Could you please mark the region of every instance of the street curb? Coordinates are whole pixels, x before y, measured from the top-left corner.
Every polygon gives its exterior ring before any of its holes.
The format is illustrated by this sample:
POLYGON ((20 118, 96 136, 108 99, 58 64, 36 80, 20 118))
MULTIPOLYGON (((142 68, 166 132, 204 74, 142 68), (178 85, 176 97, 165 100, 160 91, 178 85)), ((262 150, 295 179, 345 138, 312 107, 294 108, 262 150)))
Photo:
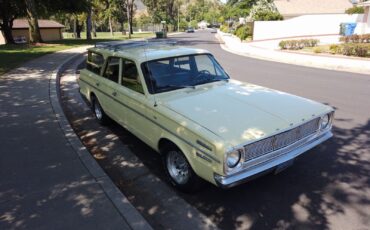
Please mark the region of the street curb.
MULTIPOLYGON (((294 60, 296 61, 284 60, 283 58, 279 59, 274 58, 270 58, 266 56, 250 52, 249 53, 245 52, 240 52, 232 49, 227 46, 227 44, 219 33, 218 32, 215 36, 217 40, 221 41, 220 47, 224 50, 231 53, 238 55, 256 59, 269 61, 281 63, 294 65, 307 67, 321 69, 331 70, 345 72, 355 73, 360 74, 364 74, 368 75, 370 72, 370 70, 365 70, 358 68, 352 68, 347 66, 337 65, 320 64, 313 62, 303 62, 296 59, 294 60)), ((305 54, 301 54, 297 53, 296 55, 308 55, 313 56, 315 55, 305 54)), ((276 52, 278 51, 274 51, 272 52, 276 52)), ((285 53, 287 52, 283 52, 281 53, 285 53)))
MULTIPOLYGON (((115 185, 105 172, 102 169, 88 151, 74 132, 67 119, 60 103, 59 84, 59 77, 66 65, 69 64, 79 58, 82 53, 78 51, 79 53, 73 55, 64 62, 62 63, 54 70, 49 79, 49 98, 52 107, 61 129, 64 134, 67 141, 71 146, 82 163, 103 190, 105 194, 131 229, 136 230, 151 230, 152 228, 125 196, 115 185)), ((66 52, 65 50, 60 52, 66 52)), ((74 50, 72 49, 67 51, 74 50)))

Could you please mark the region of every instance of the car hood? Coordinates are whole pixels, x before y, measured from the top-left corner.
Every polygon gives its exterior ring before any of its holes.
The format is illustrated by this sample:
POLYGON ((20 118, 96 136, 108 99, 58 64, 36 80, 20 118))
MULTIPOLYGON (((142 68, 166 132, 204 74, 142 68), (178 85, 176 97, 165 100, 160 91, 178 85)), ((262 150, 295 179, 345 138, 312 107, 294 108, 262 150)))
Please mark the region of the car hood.
POLYGON ((272 135, 294 127, 332 110, 331 108, 322 104, 307 99, 255 85, 238 82, 233 80, 226 83, 209 84, 204 86, 199 86, 194 90, 188 89, 172 96, 167 96, 161 99, 162 104, 171 110, 194 122, 220 137, 229 144, 233 146, 246 143, 272 135))

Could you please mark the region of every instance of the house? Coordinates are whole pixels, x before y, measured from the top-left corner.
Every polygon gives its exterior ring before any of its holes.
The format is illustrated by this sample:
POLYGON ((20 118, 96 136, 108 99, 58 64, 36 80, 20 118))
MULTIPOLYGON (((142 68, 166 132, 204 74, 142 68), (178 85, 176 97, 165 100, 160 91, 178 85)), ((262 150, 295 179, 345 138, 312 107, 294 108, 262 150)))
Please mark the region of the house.
POLYGON ((284 19, 288 19, 304 15, 339 14, 344 14, 346 9, 353 7, 353 4, 348 0, 274 0, 274 4, 280 13, 284 18, 284 19))
MULTIPOLYGON (((59 23, 52 20, 38 20, 38 22, 40 29, 41 36, 43 40, 44 41, 48 41, 59 40, 63 38, 62 35, 62 30, 64 27, 63 25, 59 23)), ((16 19, 13 23, 12 33, 15 40, 24 40, 25 42, 29 42, 29 25, 27 20, 25 19, 16 19)), ((0 44, 5 44, 5 40, 2 33, 0 33, 0 44)))
POLYGON ((364 7, 365 11, 364 10, 364 15, 361 22, 358 22, 358 28, 359 26, 358 32, 361 34, 370 34, 370 1, 362 1, 357 4, 357 6, 361 6, 364 7))
POLYGON ((202 21, 198 23, 197 24, 198 28, 201 29, 206 29, 209 24, 208 22, 203 20, 204 21, 202 21))

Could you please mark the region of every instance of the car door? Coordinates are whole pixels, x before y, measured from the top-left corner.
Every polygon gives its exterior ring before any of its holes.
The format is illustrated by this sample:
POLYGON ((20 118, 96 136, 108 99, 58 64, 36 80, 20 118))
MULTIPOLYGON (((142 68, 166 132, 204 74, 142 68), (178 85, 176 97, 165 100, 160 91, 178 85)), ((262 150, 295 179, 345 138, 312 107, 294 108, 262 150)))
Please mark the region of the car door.
POLYGON ((103 96, 101 92, 100 91, 100 83, 102 79, 101 74, 103 66, 105 62, 103 55, 90 51, 89 50, 86 65, 86 70, 82 70, 80 76, 79 81, 81 89, 81 93, 83 93, 86 97, 90 97, 89 96, 90 91, 94 92, 98 97, 99 98, 103 98, 103 96))
POLYGON ((102 74, 102 79, 99 83, 98 87, 102 93, 101 101, 100 102, 103 109, 113 120, 119 122, 119 116, 117 112, 117 108, 119 104, 117 100, 117 87, 119 87, 120 66, 120 58, 116 57, 108 57, 106 63, 105 67, 102 74))
POLYGON ((140 79, 138 69, 136 64, 134 61, 126 59, 122 59, 122 68, 121 85, 117 89, 117 97, 119 101, 124 108, 119 109, 120 123, 134 134, 145 142, 150 145, 154 143, 153 139, 148 134, 149 127, 154 125, 154 123, 147 119, 146 108, 148 101, 143 89, 143 86, 140 79))

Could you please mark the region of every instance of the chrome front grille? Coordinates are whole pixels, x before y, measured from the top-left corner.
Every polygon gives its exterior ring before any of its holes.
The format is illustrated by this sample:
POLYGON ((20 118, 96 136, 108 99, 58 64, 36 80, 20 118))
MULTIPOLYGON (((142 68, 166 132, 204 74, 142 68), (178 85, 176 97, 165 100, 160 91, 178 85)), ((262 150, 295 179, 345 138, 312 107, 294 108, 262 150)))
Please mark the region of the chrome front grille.
POLYGON ((244 146, 245 154, 245 161, 251 160, 290 145, 312 134, 318 130, 320 118, 315 119, 310 121, 297 127, 292 129, 261 140, 244 146))

